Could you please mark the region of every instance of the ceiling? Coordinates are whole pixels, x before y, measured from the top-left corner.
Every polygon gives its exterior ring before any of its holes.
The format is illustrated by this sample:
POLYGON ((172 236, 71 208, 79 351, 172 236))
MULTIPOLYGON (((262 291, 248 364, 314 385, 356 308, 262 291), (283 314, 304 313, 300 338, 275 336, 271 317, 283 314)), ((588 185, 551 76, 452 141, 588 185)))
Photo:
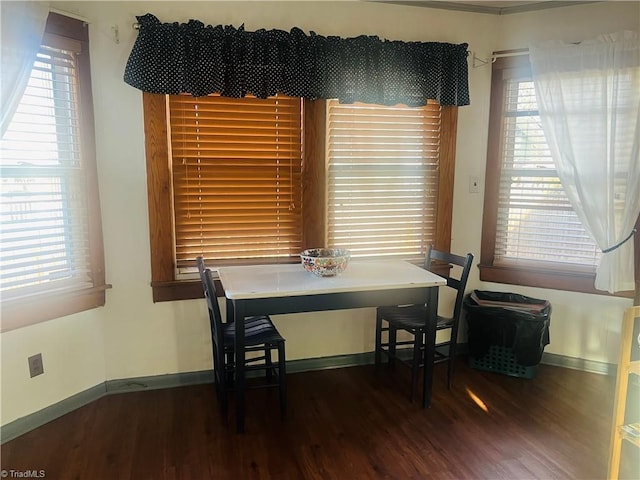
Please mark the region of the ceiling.
POLYGON ((552 8, 576 5, 587 3, 594 3, 594 0, 580 1, 531 0, 509 1, 478 1, 456 0, 417 0, 413 1, 409 0, 369 0, 374 2, 405 5, 418 7, 435 8, 501 15, 552 8))

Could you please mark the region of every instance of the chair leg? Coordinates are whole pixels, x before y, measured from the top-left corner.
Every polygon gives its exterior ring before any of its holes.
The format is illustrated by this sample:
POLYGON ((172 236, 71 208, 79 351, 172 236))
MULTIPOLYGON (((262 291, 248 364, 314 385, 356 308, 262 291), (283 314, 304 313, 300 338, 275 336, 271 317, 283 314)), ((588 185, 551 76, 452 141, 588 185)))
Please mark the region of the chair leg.
POLYGON ((457 342, 452 339, 451 343, 449 345, 449 349, 448 353, 449 357, 448 362, 448 389, 452 389, 454 375, 455 371, 455 367, 457 346, 457 342))
POLYGON ((266 366, 265 371, 267 382, 270 383, 272 382, 273 374, 273 365, 271 353, 271 345, 265 345, 264 354, 265 352, 265 364, 266 366))
POLYGON ((417 385, 418 376, 422 357, 422 336, 423 338, 422 332, 419 330, 414 332, 413 358, 412 362, 411 375, 411 388, 410 399, 412 403, 413 401, 417 385))
POLYGON ((229 371, 228 373, 227 356, 223 351, 224 347, 216 345, 214 340, 212 347, 213 347, 213 355, 214 385, 217 398, 220 403, 220 407, 222 414, 226 416, 228 410, 227 395, 227 391, 229 386, 228 379, 229 371))
POLYGON ((218 356, 216 346, 214 342, 212 345, 212 351, 214 382, 214 386, 216 391, 216 395, 219 399, 220 395, 220 390, 221 386, 220 381, 220 367, 218 364, 218 356))
POLYGON ((281 415, 284 417, 286 410, 286 368, 285 345, 283 341, 278 344, 278 366, 279 388, 280 399, 281 415))
POLYGON ((220 395, 219 399, 221 406, 221 410, 224 416, 226 416, 228 412, 228 399, 226 379, 228 374, 226 367, 223 367, 220 377, 222 381, 222 387, 220 390, 220 395))
POLYGON ((396 353, 397 333, 397 329, 393 325, 389 324, 388 335, 388 362, 390 366, 395 365, 396 353))
MULTIPOLYGON (((233 372, 225 368, 223 377, 225 384, 225 388, 231 388, 234 383, 234 379, 233 372)), ((235 358, 234 351, 230 350, 225 353, 222 358, 224 359, 225 365, 231 366, 234 364, 235 358)))
POLYGON ((375 352, 374 356, 375 360, 375 366, 377 370, 380 365, 381 361, 382 345, 382 319, 381 315, 377 312, 376 319, 376 325, 375 348, 375 352))

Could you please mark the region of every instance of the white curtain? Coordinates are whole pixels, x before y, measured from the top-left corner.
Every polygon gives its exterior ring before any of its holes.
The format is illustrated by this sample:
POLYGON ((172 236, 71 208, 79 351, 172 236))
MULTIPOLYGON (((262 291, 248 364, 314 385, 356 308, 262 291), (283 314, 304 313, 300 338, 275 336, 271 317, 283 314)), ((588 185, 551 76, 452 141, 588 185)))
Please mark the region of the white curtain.
POLYGON ((563 186, 574 209, 603 252, 624 243, 603 256, 597 269, 595 288, 612 292, 634 289, 633 237, 629 239, 640 210, 640 44, 638 33, 629 31, 603 36, 579 44, 549 43, 529 47, 530 60, 542 126, 563 186))
POLYGON ((11 120, 28 82, 31 70, 38 50, 40 46, 49 10, 49 2, 13 1, 1 1, 0 6, 1 38, 0 64, 1 78, 1 95, 0 100, 1 110, 0 137, 4 134, 11 120))

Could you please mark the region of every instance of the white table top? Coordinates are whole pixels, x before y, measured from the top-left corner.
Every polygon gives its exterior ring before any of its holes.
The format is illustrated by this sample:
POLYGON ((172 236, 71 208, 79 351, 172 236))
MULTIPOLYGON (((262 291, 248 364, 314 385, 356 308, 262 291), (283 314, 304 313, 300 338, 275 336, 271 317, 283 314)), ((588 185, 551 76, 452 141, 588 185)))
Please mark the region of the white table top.
POLYGON ((336 277, 319 277, 305 270, 301 264, 286 264, 219 267, 217 270, 227 298, 235 300, 244 299, 310 295, 332 293, 397 289, 412 287, 428 287, 446 285, 446 279, 408 262, 396 260, 382 261, 351 260, 346 270, 336 277))

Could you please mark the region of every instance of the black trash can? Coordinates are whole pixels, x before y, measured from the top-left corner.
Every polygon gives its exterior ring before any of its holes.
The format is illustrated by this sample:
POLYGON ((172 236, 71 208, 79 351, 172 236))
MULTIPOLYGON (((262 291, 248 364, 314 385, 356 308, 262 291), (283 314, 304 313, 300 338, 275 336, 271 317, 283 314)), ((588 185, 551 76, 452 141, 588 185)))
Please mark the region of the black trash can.
POLYGON ((525 378, 533 378, 541 359, 545 346, 549 344, 549 331, 551 306, 548 301, 511 293, 474 290, 465 297, 464 303, 468 332, 469 363, 472 368, 500 373, 507 375, 525 378))

